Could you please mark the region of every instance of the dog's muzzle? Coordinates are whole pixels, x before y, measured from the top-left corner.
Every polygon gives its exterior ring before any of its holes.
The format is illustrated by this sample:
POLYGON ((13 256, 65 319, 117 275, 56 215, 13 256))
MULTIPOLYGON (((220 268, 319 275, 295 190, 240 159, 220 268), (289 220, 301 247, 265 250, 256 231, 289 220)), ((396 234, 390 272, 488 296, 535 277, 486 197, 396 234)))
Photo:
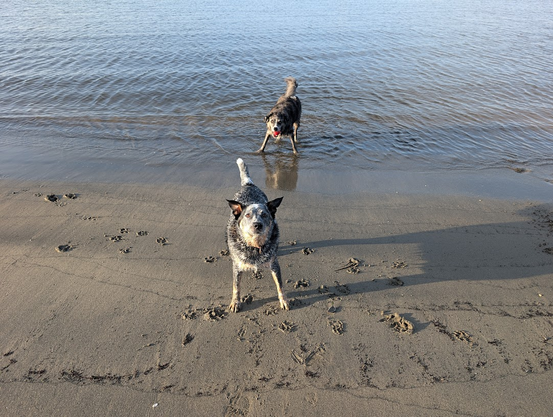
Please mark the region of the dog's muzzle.
POLYGON ((263 224, 258 222, 254 223, 253 222, 253 227, 256 232, 261 232, 263 229, 263 224))

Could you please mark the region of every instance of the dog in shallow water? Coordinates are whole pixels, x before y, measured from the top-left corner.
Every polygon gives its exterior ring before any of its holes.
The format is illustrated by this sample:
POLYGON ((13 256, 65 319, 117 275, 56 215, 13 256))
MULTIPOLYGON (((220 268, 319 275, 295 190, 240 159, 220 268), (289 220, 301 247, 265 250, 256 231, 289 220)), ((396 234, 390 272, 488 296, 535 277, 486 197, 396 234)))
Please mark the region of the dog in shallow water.
POLYGON ((244 161, 240 158, 236 161, 240 171, 241 183, 241 189, 235 195, 233 200, 227 200, 232 211, 227 228, 227 242, 230 256, 233 262, 233 294, 229 309, 233 312, 238 312, 241 306, 240 291, 240 282, 244 271, 249 270, 257 271, 259 267, 266 266, 270 268, 277 290, 281 309, 289 309, 288 301, 282 291, 282 281, 280 268, 277 257, 277 253, 279 241, 279 229, 275 217, 277 209, 281 203, 283 197, 269 201, 264 192, 253 184, 244 161))
POLYGON ((277 141, 283 136, 289 136, 291 141, 292 147, 295 154, 298 153, 296 148, 297 138, 297 131, 300 125, 301 109, 301 103, 299 99, 296 95, 297 81, 290 77, 285 79, 287 85, 287 89, 284 95, 279 98, 276 104, 265 117, 265 121, 267 125, 267 131, 262 145, 258 152, 264 152, 267 142, 272 135, 277 141))

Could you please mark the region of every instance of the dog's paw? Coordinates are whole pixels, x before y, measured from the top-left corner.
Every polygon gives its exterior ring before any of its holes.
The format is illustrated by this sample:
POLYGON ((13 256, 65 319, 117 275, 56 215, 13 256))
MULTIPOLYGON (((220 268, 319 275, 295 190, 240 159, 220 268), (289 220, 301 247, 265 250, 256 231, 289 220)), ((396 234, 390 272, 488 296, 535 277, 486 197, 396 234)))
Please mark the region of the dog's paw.
POLYGON ((237 300, 232 300, 232 301, 229 306, 229 310, 234 313, 236 313, 240 311, 241 307, 241 303, 237 300))
POLYGON ((281 297, 279 298, 280 304, 281 309, 285 310, 289 310, 289 303, 286 297, 281 297))

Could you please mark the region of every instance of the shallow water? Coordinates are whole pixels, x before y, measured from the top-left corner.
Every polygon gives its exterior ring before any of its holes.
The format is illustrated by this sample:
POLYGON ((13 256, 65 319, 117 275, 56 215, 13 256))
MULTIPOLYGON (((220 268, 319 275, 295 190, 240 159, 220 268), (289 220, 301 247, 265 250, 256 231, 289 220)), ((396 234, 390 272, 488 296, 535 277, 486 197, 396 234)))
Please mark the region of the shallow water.
POLYGON ((192 166, 204 171, 230 165, 239 155, 256 165, 292 165, 291 171, 347 167, 359 170, 478 170, 484 168, 522 168, 540 173, 545 180, 553 177, 553 5, 540 0, 518 1, 327 1, 281 2, 255 1, 242 4, 219 0, 178 2, 166 1, 71 2, 6 0, 0 8, 0 177, 60 177, 74 179, 146 179, 174 176, 192 166), (261 145, 265 129, 263 117, 285 90, 285 76, 296 76, 304 111, 299 136, 300 158, 292 158, 289 140, 268 144, 266 159, 252 153, 261 145))

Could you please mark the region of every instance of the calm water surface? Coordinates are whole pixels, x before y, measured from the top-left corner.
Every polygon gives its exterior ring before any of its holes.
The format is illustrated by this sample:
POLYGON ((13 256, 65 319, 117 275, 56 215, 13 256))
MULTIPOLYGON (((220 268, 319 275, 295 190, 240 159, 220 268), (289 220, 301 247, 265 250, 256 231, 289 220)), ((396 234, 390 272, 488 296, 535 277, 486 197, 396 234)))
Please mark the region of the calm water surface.
POLYGON ((523 168, 541 173, 544 179, 553 179, 553 2, 540 0, 424 1, 278 1, 231 2, 220 0, 174 1, 38 1, 6 0, 0 6, 0 177, 62 177, 79 179, 113 177, 120 180, 170 176, 192 166, 205 171, 230 164, 239 155, 258 165, 287 164, 303 170, 346 167, 361 170, 401 169, 410 170, 478 170, 484 168, 523 168), (254 154, 264 137, 263 117, 285 88, 285 76, 296 76, 303 110, 298 159, 292 157, 288 139, 268 146, 266 159, 254 154))

